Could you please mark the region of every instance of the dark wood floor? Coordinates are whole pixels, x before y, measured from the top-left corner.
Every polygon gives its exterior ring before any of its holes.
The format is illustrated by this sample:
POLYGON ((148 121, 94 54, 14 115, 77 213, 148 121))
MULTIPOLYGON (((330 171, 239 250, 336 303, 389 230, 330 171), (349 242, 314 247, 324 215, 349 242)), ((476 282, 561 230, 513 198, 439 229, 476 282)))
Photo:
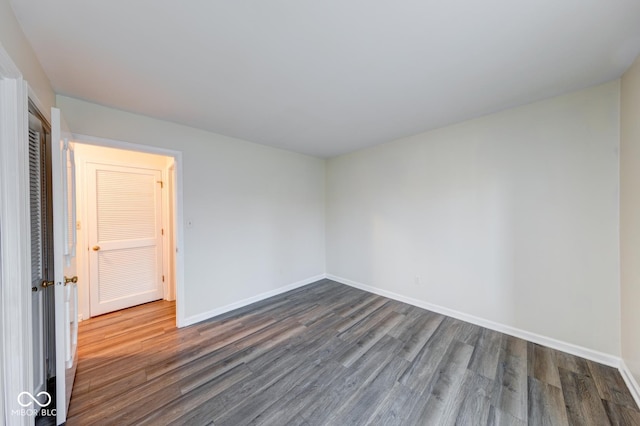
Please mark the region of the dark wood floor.
POLYGON ((314 424, 437 425, 455 424, 466 425, 640 425, 640 413, 618 370, 418 308, 325 280, 187 328, 175 329, 174 303, 161 301, 98 317, 81 323, 79 338, 79 362, 67 425, 111 424, 268 425, 314 424))

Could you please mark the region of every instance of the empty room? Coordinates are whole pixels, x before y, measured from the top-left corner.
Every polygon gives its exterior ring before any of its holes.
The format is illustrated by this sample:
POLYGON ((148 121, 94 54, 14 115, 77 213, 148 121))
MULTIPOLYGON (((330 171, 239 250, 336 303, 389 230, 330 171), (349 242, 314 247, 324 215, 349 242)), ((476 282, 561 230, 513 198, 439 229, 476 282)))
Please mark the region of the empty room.
POLYGON ((640 3, 632 1, 434 1, 104 2, 0 0, 0 423, 8 425, 346 425, 640 425, 640 3))

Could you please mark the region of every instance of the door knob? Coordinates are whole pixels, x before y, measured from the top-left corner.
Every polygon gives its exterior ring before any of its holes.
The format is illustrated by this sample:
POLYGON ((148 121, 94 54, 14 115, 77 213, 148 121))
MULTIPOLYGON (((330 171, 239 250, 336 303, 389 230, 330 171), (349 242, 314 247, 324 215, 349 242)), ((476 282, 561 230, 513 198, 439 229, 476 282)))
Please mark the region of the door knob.
POLYGON ((54 281, 45 281, 47 280, 43 281, 41 285, 44 288, 48 288, 46 287, 52 286, 54 285, 54 281))
POLYGON ((98 245, 92 247, 93 251, 98 251, 100 250, 100 246, 96 246, 98 245))

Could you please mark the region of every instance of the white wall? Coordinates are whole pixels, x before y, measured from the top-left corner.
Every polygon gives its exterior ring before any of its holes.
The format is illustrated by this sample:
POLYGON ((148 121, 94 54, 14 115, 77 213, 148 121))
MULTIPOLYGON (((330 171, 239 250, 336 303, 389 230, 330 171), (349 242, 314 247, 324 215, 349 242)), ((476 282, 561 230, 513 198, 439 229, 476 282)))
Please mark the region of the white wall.
POLYGON ((327 161, 327 273, 474 316, 613 355, 620 354, 620 327, 618 251, 618 153, 619 81, 614 81, 600 86, 392 142, 327 161))
POLYGON ((39 62, 31 46, 25 36, 17 20, 10 4, 9 0, 0 0, 0 43, 11 57, 14 63, 18 66, 24 78, 29 84, 40 103, 41 112, 48 118, 50 115, 50 108, 55 105, 55 95, 50 83, 39 62))
POLYGON ((181 151, 183 155, 183 182, 184 220, 193 222, 193 227, 184 227, 185 291, 186 317, 198 316, 236 302, 323 274, 325 269, 324 196, 324 160, 267 147, 187 127, 120 111, 58 95, 57 101, 72 131, 76 133, 181 151))
POLYGON ((621 262, 622 340, 622 357, 635 378, 636 382, 640 384, 640 56, 634 64, 623 76, 621 80, 621 163, 620 180, 621 190, 620 211, 621 221, 620 226, 621 262))

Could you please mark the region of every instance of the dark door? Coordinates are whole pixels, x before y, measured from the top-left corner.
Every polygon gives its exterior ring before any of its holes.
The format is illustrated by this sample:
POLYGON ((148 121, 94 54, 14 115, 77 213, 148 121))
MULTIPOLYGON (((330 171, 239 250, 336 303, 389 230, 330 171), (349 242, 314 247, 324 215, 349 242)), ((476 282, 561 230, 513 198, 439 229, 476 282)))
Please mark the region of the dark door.
POLYGON ((30 101, 29 106, 29 142, 28 146, 29 162, 31 254, 31 276, 33 347, 33 382, 34 396, 43 391, 51 392, 49 380, 55 375, 55 351, 53 305, 53 248, 51 155, 51 133, 49 125, 34 105, 30 101))

